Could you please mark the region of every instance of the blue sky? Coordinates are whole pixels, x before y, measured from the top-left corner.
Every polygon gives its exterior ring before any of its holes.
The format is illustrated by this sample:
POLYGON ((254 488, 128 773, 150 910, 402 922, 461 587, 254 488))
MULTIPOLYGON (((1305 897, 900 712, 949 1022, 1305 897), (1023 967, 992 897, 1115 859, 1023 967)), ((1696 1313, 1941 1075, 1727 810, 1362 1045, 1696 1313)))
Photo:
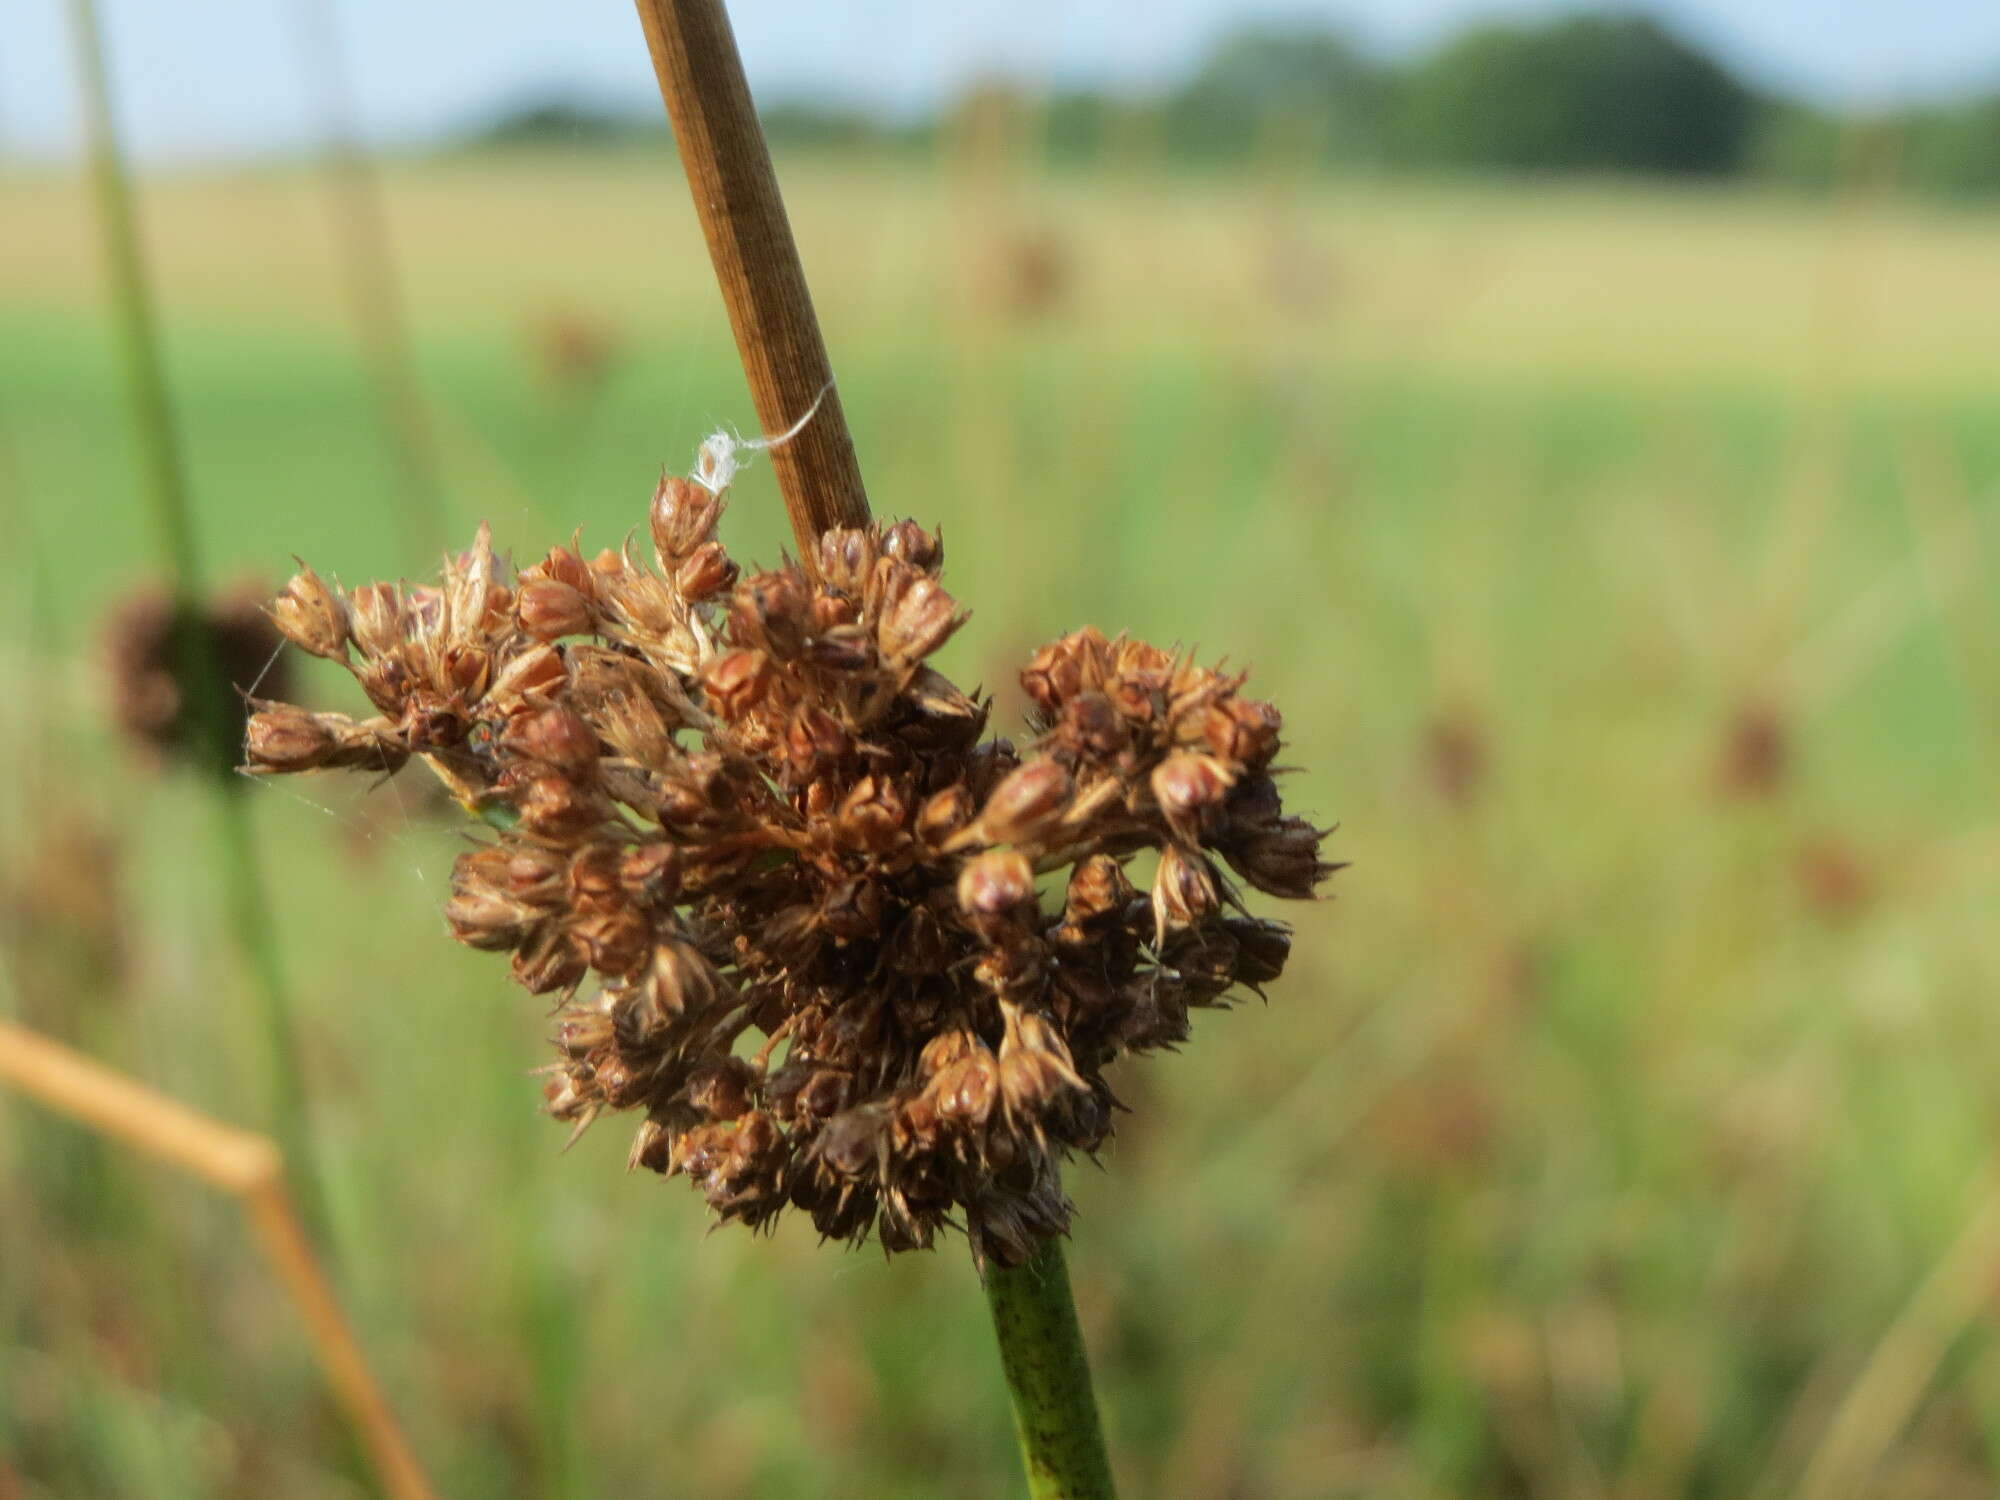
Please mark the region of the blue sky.
MULTIPOLYGON (((317 132, 303 39, 314 7, 332 11, 368 137, 377 142, 417 139, 512 101, 557 92, 642 104, 653 96, 638 24, 627 0, 102 0, 127 136, 153 161, 241 157, 311 144, 317 132)), ((1419 49, 1473 18, 1578 8, 1534 0, 1311 0, 1258 6, 1238 0, 740 0, 731 8, 753 84, 763 96, 802 91, 916 109, 979 74, 1002 70, 1032 83, 1087 77, 1136 87, 1177 73, 1217 31, 1251 15, 1318 17, 1386 55, 1419 49)), ((1718 52, 1754 81, 1839 104, 1942 96, 2000 82, 2000 0, 1627 0, 1615 8, 1647 10, 1718 52)), ((63 0, 0 0, 0 151, 46 158, 70 155, 77 139, 63 0)))

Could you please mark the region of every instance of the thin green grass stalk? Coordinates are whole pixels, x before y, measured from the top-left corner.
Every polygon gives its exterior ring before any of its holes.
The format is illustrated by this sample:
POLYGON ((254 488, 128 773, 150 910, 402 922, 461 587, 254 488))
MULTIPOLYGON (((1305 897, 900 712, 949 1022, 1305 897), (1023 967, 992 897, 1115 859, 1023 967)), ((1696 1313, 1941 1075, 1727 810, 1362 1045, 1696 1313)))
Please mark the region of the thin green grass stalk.
MULTIPOLYGON (((190 709, 192 747, 199 765, 226 764, 236 756, 226 675, 198 621, 202 597, 202 560, 158 345, 151 296, 132 205, 128 173, 112 111, 96 0, 71 0, 70 14, 89 137, 90 169, 117 333, 155 542, 177 606, 180 673, 190 709)), ((319 1239, 326 1240, 324 1187, 310 1145, 302 1068, 291 1004, 244 798, 231 786, 213 796, 228 927, 251 978, 264 1034, 268 1117, 298 1191, 302 1211, 319 1239)))
POLYGON ((318 97, 327 185, 354 327, 403 496, 402 529, 412 556, 430 561, 449 542, 447 508, 437 441, 416 366, 378 178, 361 141, 336 18, 330 0, 295 0, 302 64, 318 97))
POLYGON ((1091 1379, 1060 1239, 1047 1239, 1027 1263, 1012 1270, 989 1268, 984 1283, 1013 1407, 1030 1500, 1111 1500, 1115 1493, 1091 1379))

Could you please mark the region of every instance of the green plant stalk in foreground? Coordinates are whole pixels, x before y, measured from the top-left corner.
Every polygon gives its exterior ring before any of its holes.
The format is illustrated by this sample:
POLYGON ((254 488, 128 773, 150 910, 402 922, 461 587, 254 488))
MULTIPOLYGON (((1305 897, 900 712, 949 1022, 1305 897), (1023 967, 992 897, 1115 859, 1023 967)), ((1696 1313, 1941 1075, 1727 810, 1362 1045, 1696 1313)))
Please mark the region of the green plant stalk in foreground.
POLYGON ((1112 1500, 1114 1490, 1087 1359, 1071 1291, 1061 1239, 1045 1240, 1030 1261, 1015 1269, 989 1268, 983 1279, 1011 1399, 1031 1500, 1112 1500))
MULTIPOLYGON (((189 708, 191 750, 198 766, 228 765, 237 759, 227 677, 201 621, 202 573, 197 534, 158 346, 150 291, 131 199, 129 179, 110 102, 104 49, 95 0, 71 0, 70 14, 88 131, 90 170, 119 346, 155 538, 175 602, 178 673, 189 708)), ((214 795, 227 923, 258 998, 265 1038, 267 1111, 308 1224, 323 1243, 326 1238, 326 1200, 310 1146, 303 1073, 293 1014, 244 798, 232 784, 214 795)))

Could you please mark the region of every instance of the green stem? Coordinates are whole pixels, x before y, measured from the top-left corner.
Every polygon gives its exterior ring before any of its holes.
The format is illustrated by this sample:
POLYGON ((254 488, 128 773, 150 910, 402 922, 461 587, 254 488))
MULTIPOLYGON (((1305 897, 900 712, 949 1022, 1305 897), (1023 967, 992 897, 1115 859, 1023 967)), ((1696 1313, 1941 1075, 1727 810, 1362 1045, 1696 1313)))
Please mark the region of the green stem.
POLYGON ((1028 1262, 1015 1269, 988 1268, 984 1281, 1012 1402, 1031 1500, 1112 1500, 1114 1490, 1086 1355, 1074 1305, 1061 1241, 1045 1240, 1028 1262))
MULTIPOLYGON (((91 175, 127 388, 156 542, 176 605, 175 646, 190 726, 189 747, 199 767, 227 766, 237 759, 230 683, 203 619, 202 567, 196 527, 160 355, 152 304, 125 162, 110 101, 104 48, 95 0, 71 0, 70 12, 88 128, 91 175)), ((310 1148, 300 1056, 286 984, 244 798, 228 785, 215 797, 229 927, 257 994, 266 1046, 267 1109, 308 1223, 325 1242, 325 1195, 310 1148)))
POLYGON ((449 540, 441 465, 410 338, 379 180, 363 147, 332 0, 296 0, 302 59, 319 99, 323 150, 343 272, 363 361, 402 491, 401 520, 411 555, 428 563, 449 540))

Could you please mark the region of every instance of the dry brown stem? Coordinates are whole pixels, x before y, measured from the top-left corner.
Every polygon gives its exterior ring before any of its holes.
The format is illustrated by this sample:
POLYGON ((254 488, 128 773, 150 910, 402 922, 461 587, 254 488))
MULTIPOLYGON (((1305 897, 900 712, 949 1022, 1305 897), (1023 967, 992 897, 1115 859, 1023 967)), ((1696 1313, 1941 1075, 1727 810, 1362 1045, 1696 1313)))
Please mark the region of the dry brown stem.
POLYGON ((54 1111, 205 1180, 243 1201, 260 1246, 299 1311, 327 1381, 345 1409, 391 1500, 433 1500, 434 1494, 372 1372, 303 1231, 286 1188, 281 1154, 270 1139, 217 1122, 32 1031, 0 1020, 0 1083, 10 1084, 54 1111))
POLYGON ((811 567, 820 534, 834 527, 865 527, 871 512, 803 269, 722 0, 637 0, 637 7, 761 424, 770 436, 788 431, 818 404, 817 412, 790 441, 772 447, 771 461, 802 556, 811 567))

